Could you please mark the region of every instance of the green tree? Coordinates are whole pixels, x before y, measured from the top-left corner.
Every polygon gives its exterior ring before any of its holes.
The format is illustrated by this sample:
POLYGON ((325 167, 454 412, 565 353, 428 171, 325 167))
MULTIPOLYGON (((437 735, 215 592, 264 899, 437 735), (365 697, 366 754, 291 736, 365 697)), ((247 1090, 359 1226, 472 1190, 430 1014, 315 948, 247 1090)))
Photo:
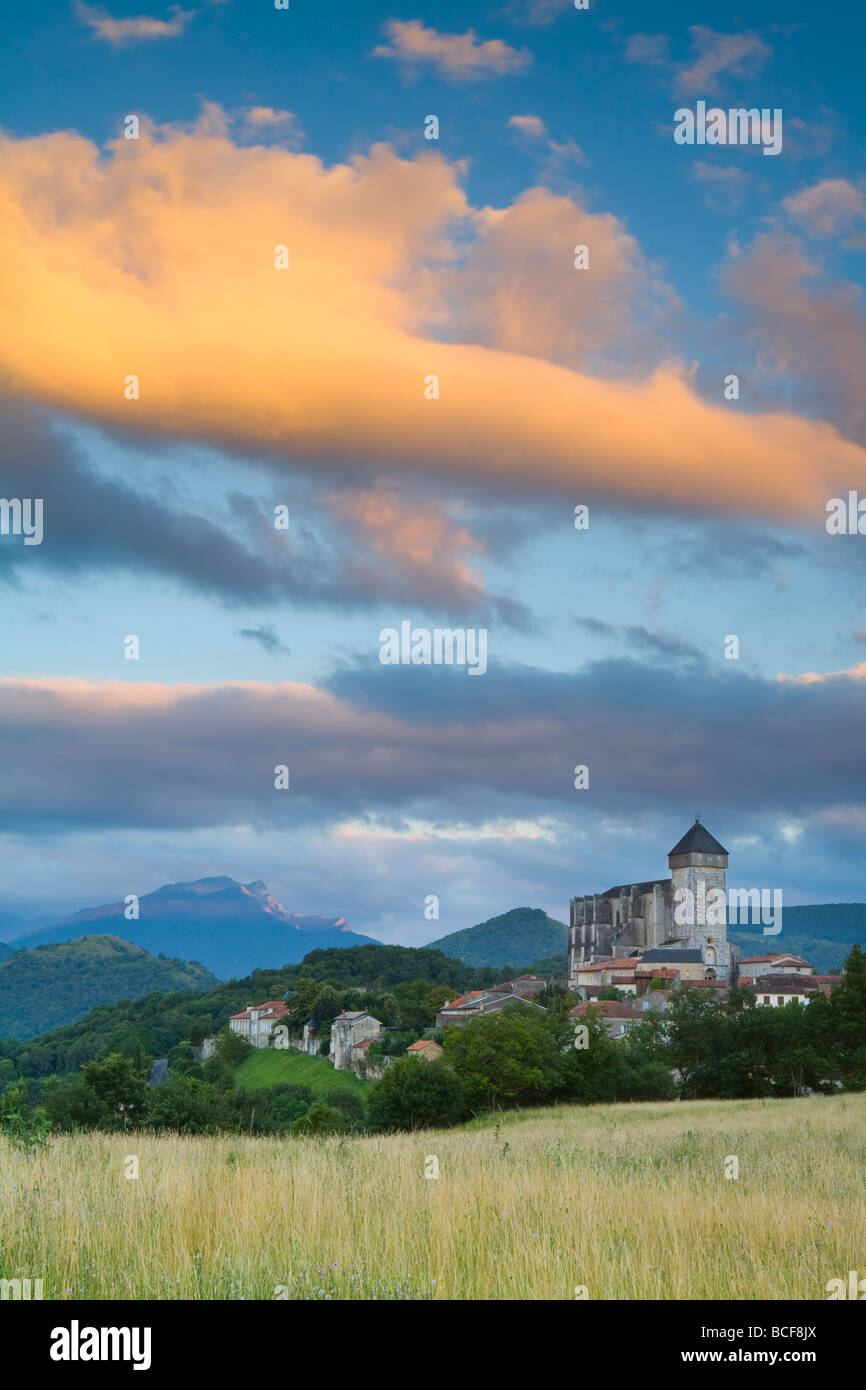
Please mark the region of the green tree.
POLYGON ((324 1025, 329 1026, 337 1015, 341 1012, 342 1004, 341 996, 333 986, 325 985, 319 992, 311 1010, 310 1016, 320 1027, 324 1025))
POLYGON ((356 1132, 362 1132, 366 1126, 367 1116, 367 1106, 363 1096, 352 1090, 335 1088, 328 1094, 328 1102, 331 1107, 339 1111, 345 1118, 349 1129, 356 1132))
POLYGON ((446 985, 438 985, 431 989, 423 996, 422 1005, 430 1015, 429 1022, 433 1022, 437 1013, 448 1003, 456 997, 454 989, 446 985))
POLYGON ((110 1053, 106 1057, 91 1061, 82 1068, 82 1076, 86 1085, 90 1087, 112 1114, 122 1118, 124 1128, 143 1117, 145 1106, 146 1073, 137 1068, 132 1058, 122 1056, 118 1053, 110 1053))
POLYGON ((848 1089, 861 1089, 866 1081, 866 960, 866 956, 859 945, 855 945, 848 956, 842 981, 831 992, 828 1026, 825 1036, 830 1043, 837 1059, 839 1072, 848 1089))
POLYGON ((169 1072, 167 1082, 149 1089, 144 1122, 154 1128, 183 1133, 215 1133, 223 1127, 224 1113, 220 1097, 213 1087, 203 1080, 193 1076, 169 1072))
POLYGON ((37 1147, 43 1147, 47 1144, 49 1124, 47 1115, 42 1108, 30 1108, 26 1083, 20 1079, 5 1088, 0 1099, 0 1131, 15 1143, 19 1143, 30 1149, 37 1147))
POLYGON ((585 1035, 575 1035, 575 1020, 567 1019, 563 1025, 557 1024, 557 1040, 564 1054, 564 1079, 560 1094, 583 1104, 632 1098, 622 1078, 626 1041, 612 1041, 605 1027, 601 1010, 591 1006, 578 1022, 588 1030, 585 1035))
POLYGON ((282 1083, 268 1089, 263 1104, 259 1104, 258 1125, 264 1133, 285 1133, 290 1131, 294 1122, 306 1114, 314 1102, 314 1093, 308 1086, 282 1083))
POLYGON ((88 1086, 80 1074, 62 1077, 54 1076, 48 1078, 43 1094, 43 1104, 52 1130, 63 1132, 111 1128, 113 1121, 107 1107, 92 1087, 88 1086))
POLYGON ((226 1025, 215 1035, 214 1054, 224 1072, 231 1073, 250 1055, 250 1046, 246 1039, 226 1025))
POLYGON ((373 1085, 369 1094, 368 1107, 370 1125, 374 1130, 383 1131, 413 1130, 436 1126, 447 1127, 457 1123, 469 1113, 464 1088, 459 1078, 443 1057, 430 1062, 420 1058, 405 1057, 393 1062, 381 1080, 373 1085))
POLYGON ((302 1032, 304 1024, 309 1021, 315 1001, 323 986, 322 982, 308 976, 300 976, 294 983, 294 993, 287 998, 286 1003, 288 1011, 286 1019, 291 1035, 296 1036, 302 1032))
POLYGON ((292 1126, 292 1133, 302 1135, 317 1135, 343 1132, 349 1127, 346 1118, 342 1111, 323 1101, 319 1101, 312 1105, 306 1114, 295 1121, 292 1126))
POLYGON ((574 1029, 515 1004, 501 1012, 475 1019, 462 1028, 450 1027, 445 1030, 446 1055, 463 1084, 471 1106, 476 1109, 543 1103, 561 1091, 565 1083, 566 1066, 564 1049, 570 1045, 574 1029))
POLYGON ((167 1062, 169 1071, 181 1075, 199 1074, 200 1065, 194 1053, 191 1041, 183 1040, 173 1048, 169 1050, 167 1062))

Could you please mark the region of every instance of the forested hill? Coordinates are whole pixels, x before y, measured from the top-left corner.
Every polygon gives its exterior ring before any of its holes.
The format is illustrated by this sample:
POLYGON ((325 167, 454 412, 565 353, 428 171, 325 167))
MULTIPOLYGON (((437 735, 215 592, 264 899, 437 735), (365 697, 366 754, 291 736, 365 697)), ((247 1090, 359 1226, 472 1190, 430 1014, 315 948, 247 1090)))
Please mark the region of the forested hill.
POLYGON ((473 966, 509 966, 524 968, 526 962, 562 955, 567 951, 568 932, 565 924, 549 917, 542 909, 523 907, 512 910, 469 928, 455 932, 429 943, 431 948, 436 948, 473 966))
POLYGON ((738 946, 743 957, 761 954, 789 952, 803 956, 820 973, 829 973, 841 967, 854 945, 858 944, 866 948, 866 903, 848 903, 844 904, 811 904, 787 907, 783 905, 781 925, 783 930, 776 935, 765 935, 758 924, 751 930, 739 926, 731 919, 729 923, 729 939, 738 946))
POLYGON ((216 978, 201 965, 152 954, 113 935, 96 935, 5 955, 0 963, 0 1037, 24 1040, 84 1017, 94 1006, 122 999, 136 1000, 155 990, 165 993, 187 989, 203 990, 216 984, 216 978))
MULTIPOLYGON (((388 989, 409 981, 424 979, 430 987, 447 984, 457 994, 465 990, 486 987, 506 977, 500 969, 473 969, 430 948, 415 949, 396 946, 362 946, 312 951, 302 963, 277 970, 257 970, 245 978, 217 984, 205 991, 151 993, 134 1000, 128 997, 93 1009, 87 1016, 67 1026, 51 1031, 54 1020, 49 1009, 43 1016, 43 1034, 28 1041, 16 1041, 0 1030, 0 1070, 3 1057, 13 1059, 19 1075, 40 1077, 77 1071, 84 1063, 113 1050, 135 1057, 140 1064, 166 1054, 183 1039, 197 1044, 226 1025, 228 1018, 250 1004, 282 999, 302 976, 331 980, 339 987, 360 985, 388 989)), ((0 966, 0 979, 8 966, 0 966)))

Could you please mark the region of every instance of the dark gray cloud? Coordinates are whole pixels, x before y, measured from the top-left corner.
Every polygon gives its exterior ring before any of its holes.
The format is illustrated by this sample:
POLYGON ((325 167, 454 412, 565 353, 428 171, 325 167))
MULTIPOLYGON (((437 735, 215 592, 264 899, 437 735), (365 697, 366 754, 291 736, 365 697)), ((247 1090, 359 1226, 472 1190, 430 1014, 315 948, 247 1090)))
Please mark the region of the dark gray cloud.
POLYGON ((273 625, 262 625, 255 628, 239 628, 239 635, 245 638, 256 642, 266 651, 272 654, 290 655, 289 650, 281 641, 273 625))
POLYGON ((682 807, 803 816, 865 805, 866 731, 863 683, 845 677, 808 685, 771 681, 717 667, 684 671, 612 659, 574 674, 492 666, 481 678, 455 668, 367 666, 337 673, 325 689, 286 684, 198 687, 94 686, 73 681, 0 681, 0 828, 36 833, 58 827, 203 827, 245 823, 285 827, 371 814, 468 819, 560 813, 628 814, 682 807), (590 767, 590 791, 573 791, 573 767, 581 763, 590 767), (274 767, 290 767, 291 790, 274 790, 274 767))
POLYGON ((707 666, 707 655, 693 644, 673 633, 649 630, 644 625, 615 625, 592 617, 578 616, 574 621, 583 629, 596 635, 607 637, 644 655, 651 660, 671 664, 683 664, 691 666, 707 666))
MULTIPOLYGON (((44 499, 44 539, 40 546, 0 546, 0 582, 16 585, 29 575, 47 572, 73 577, 125 573, 166 577, 230 606, 286 601, 341 610, 361 610, 396 597, 445 614, 488 616, 522 629, 531 623, 527 608, 518 601, 488 593, 463 576, 459 566, 441 564, 414 568, 392 564, 381 536, 366 537, 313 495, 309 482, 300 477, 292 482, 291 531, 275 529, 273 513, 260 498, 232 488, 196 510, 171 476, 185 470, 189 484, 195 485, 195 467, 181 454, 156 445, 165 459, 165 477, 157 484, 134 466, 143 446, 116 438, 128 450, 122 479, 103 472, 71 432, 31 407, 3 401, 4 428, 0 442, 0 496, 44 499)), ((282 478, 272 504, 285 502, 286 482, 282 478)))

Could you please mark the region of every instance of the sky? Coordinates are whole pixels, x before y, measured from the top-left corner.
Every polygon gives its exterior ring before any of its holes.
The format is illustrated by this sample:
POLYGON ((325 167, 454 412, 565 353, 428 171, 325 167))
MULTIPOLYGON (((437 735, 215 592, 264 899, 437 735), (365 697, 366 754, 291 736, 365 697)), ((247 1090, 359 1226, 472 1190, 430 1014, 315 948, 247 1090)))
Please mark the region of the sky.
POLYGON ((288 9, 204 0, 191 7, 112 3, 4 7, 0 24, 7 69, 0 93, 0 498, 42 501, 42 541, 30 545, 0 503, 0 914, 51 915, 208 875, 263 880, 291 912, 339 916, 378 939, 416 945, 524 904, 566 921, 570 897, 666 874, 666 855, 697 814, 730 852, 730 885, 782 889, 785 903, 863 901, 866 578, 856 507, 866 488, 864 257, 866 253, 862 7, 769 2, 739 13, 722 4, 542 0, 396 5, 292 0, 288 9), (485 632, 486 666, 383 663, 381 633, 402 627, 485 632), (682 113, 766 110, 781 141, 678 143, 682 113), (852 534, 828 533, 828 503, 855 494, 852 534))

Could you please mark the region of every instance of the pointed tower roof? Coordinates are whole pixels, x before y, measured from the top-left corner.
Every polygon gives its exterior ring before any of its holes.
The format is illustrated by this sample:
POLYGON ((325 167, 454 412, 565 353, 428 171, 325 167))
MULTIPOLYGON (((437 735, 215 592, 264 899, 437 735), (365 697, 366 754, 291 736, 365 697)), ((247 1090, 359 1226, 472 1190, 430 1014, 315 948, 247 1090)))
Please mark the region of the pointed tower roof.
POLYGON ((727 855, 728 851, 715 839, 701 823, 697 815, 694 824, 669 853, 669 857, 688 854, 693 852, 698 853, 727 855))

